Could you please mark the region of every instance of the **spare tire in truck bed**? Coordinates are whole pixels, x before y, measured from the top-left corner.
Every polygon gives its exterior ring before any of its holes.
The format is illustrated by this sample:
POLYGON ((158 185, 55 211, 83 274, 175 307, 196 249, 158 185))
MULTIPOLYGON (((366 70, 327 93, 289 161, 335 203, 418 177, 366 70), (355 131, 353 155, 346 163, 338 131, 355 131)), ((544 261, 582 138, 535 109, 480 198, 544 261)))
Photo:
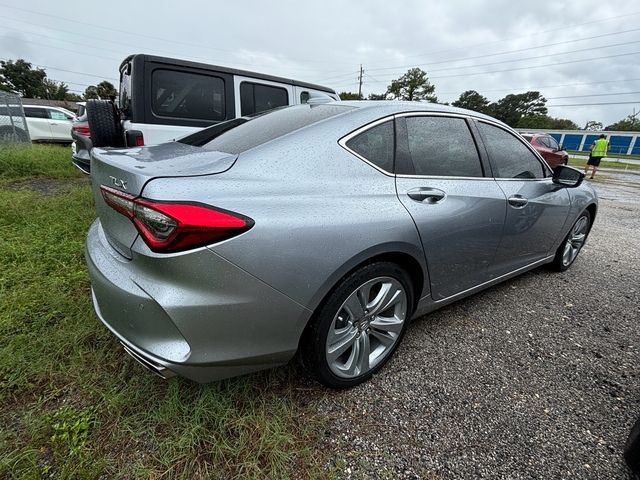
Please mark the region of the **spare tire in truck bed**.
POLYGON ((104 100, 89 100, 86 104, 86 110, 92 143, 94 147, 124 147, 125 145, 119 115, 113 102, 104 100))

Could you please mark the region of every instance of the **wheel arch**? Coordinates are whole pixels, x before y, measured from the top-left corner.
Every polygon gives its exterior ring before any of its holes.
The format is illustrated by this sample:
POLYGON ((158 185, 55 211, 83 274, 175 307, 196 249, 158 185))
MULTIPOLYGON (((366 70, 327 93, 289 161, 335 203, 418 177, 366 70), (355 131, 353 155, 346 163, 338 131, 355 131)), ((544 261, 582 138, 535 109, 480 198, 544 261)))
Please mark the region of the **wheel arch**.
POLYGON ((353 257, 334 272, 318 291, 313 298, 309 307, 314 313, 305 326, 305 330, 321 305, 335 290, 343 279, 364 266, 377 262, 386 261, 398 264, 407 271, 411 279, 414 292, 413 309, 417 307, 418 301, 423 295, 423 291, 429 284, 428 271, 422 250, 410 244, 398 243, 385 244, 370 248, 353 257))

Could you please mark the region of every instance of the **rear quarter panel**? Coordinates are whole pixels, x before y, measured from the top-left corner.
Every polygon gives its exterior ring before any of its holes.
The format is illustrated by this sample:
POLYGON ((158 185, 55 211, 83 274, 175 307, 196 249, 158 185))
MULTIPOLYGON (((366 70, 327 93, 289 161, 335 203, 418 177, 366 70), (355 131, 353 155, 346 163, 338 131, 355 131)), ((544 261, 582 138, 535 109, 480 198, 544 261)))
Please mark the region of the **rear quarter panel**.
POLYGON ((424 284, 429 285, 421 242, 412 219, 398 200, 393 177, 382 174, 343 149, 337 142, 340 137, 360 125, 357 114, 351 122, 327 121, 291 134, 241 154, 233 168, 223 174, 185 179, 157 179, 145 186, 144 197, 158 199, 195 200, 247 215, 255 221, 255 226, 243 235, 209 247, 216 253, 313 311, 336 283, 354 267, 372 257, 387 252, 407 253, 418 261, 424 273, 424 284))

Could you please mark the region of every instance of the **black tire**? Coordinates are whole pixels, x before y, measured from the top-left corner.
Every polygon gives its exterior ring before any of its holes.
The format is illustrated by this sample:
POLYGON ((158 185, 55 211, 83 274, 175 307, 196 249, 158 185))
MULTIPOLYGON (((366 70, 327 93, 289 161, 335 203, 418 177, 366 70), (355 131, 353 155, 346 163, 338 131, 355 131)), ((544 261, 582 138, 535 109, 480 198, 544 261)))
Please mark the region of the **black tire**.
POLYGON ((10 126, 4 126, 0 128, 0 143, 29 143, 29 137, 27 133, 22 129, 17 127, 15 129, 10 126))
POLYGON ((624 457, 627 464, 632 471, 636 476, 636 478, 640 478, 640 419, 638 419, 632 428, 625 446, 624 457))
POLYGON ((585 243, 591 228, 591 215, 588 210, 584 210, 578 217, 556 251, 554 259, 550 266, 553 270, 562 272, 571 267, 585 243), (577 252, 568 264, 563 258, 566 246, 573 232, 575 227, 584 217, 587 222, 584 240, 578 248, 577 252))
POLYGON ((118 112, 113 102, 102 100, 88 100, 86 106, 87 117, 93 146, 98 147, 124 147, 125 145, 123 134, 118 112))
POLYGON ((398 265, 390 262, 376 262, 363 267, 345 277, 329 295, 318 309, 304 333, 300 346, 300 360, 307 371, 317 380, 328 387, 341 389, 355 386, 365 381, 382 368, 393 355, 404 335, 413 311, 414 301, 413 285, 409 274, 398 265), (334 319, 349 296, 363 284, 379 277, 389 277, 400 283, 404 289, 407 303, 406 314, 402 327, 397 339, 377 365, 360 375, 349 378, 340 377, 332 372, 327 359, 326 350, 327 338, 334 319))

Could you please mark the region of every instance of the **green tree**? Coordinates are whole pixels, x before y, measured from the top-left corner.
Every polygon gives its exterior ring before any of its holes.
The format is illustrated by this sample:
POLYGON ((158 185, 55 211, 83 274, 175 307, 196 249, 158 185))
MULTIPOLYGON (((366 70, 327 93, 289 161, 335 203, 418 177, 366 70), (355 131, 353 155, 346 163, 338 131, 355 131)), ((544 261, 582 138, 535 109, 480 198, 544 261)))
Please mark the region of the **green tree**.
POLYGON ((408 70, 403 76, 392 81, 387 90, 386 94, 393 99, 402 100, 415 101, 424 100, 435 103, 437 102, 437 98, 434 94, 435 88, 429 81, 426 72, 421 69, 416 67, 408 70))
POLYGON ((519 119, 516 127, 521 128, 549 129, 572 130, 578 129, 578 125, 569 119, 566 119, 551 117, 547 115, 526 115, 519 119))
POLYGON ((474 90, 467 90, 461 94, 458 100, 452 102, 452 106, 467 109, 486 114, 491 114, 490 101, 485 97, 476 91, 474 90))
POLYGON ((548 111, 545 105, 547 101, 538 91, 531 91, 520 94, 510 94, 501 99, 497 103, 492 103, 490 107, 495 117, 513 127, 517 126, 521 118, 527 116, 546 115, 548 111))
POLYGON ((629 116, 613 124, 607 126, 604 130, 623 131, 635 131, 640 130, 640 121, 636 119, 634 115, 629 115, 629 116))
POLYGON ((386 100, 387 98, 387 94, 385 93, 382 94, 370 93, 368 97, 368 100, 386 100))
POLYGON ((585 130, 594 131, 599 131, 603 130, 603 123, 591 120, 587 121, 583 129, 585 130))
POLYGON ((43 69, 37 68, 33 69, 31 63, 19 58, 15 62, 11 60, 5 61, 0 61, 0 90, 17 92, 24 97, 31 98, 42 98, 45 93, 44 81, 46 77, 46 73, 43 69))
POLYGON ((85 100, 94 99, 108 99, 112 97, 116 97, 118 93, 114 85, 107 81, 103 81, 95 86, 90 86, 85 89, 84 96, 85 100))
POLYGON ((341 92, 340 91, 339 96, 341 100, 361 100, 362 98, 358 93, 352 92, 341 92))
POLYGON ((43 81, 44 98, 56 100, 68 100, 70 93, 67 85, 63 82, 58 82, 45 78, 43 81))

